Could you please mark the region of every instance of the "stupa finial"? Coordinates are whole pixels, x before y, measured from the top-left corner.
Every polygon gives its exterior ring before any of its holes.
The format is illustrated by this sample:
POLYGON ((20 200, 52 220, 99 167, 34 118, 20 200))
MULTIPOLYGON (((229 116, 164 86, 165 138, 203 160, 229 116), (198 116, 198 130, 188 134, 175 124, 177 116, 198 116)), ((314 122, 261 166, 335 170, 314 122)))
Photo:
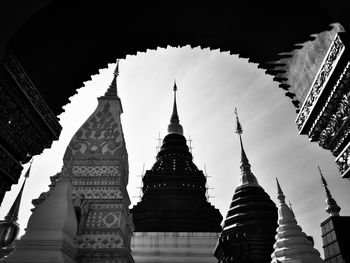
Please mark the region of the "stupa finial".
POLYGON ((119 60, 118 58, 116 65, 116 67, 113 74, 114 76, 112 81, 108 89, 105 94, 105 96, 111 96, 116 97, 118 96, 117 87, 117 78, 119 74, 119 60))
POLYGON ((280 203, 286 205, 285 200, 285 196, 281 188, 277 177, 276 178, 277 187, 278 193, 278 197, 277 197, 280 201, 280 203))
POLYGON ((328 188, 328 187, 327 183, 319 166, 318 165, 318 169, 321 177, 322 184, 324 187, 326 194, 326 198, 325 202, 326 206, 326 212, 331 216, 339 216, 339 213, 341 209, 337 204, 335 200, 332 196, 328 188))
POLYGON ((252 185, 259 186, 257 179, 251 171, 251 166, 247 157, 243 146, 242 137, 243 130, 239 120, 237 108, 235 108, 234 112, 236 116, 236 130, 235 132, 239 135, 241 150, 241 167, 240 165, 241 171, 241 185, 252 185))
POLYGON ((174 133, 183 135, 183 129, 179 122, 179 118, 177 110, 176 98, 176 94, 177 88, 176 81, 175 79, 173 88, 174 94, 173 111, 170 119, 170 123, 168 126, 168 133, 174 133))

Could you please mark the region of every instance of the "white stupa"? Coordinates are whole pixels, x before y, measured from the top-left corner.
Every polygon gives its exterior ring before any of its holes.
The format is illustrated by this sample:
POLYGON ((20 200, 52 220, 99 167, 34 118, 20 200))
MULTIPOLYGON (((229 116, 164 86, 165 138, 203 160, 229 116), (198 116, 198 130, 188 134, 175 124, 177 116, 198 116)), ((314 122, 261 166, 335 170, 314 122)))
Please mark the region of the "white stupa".
POLYGON ((280 203, 278 207, 278 224, 277 233, 275 237, 276 241, 274 245, 274 251, 271 255, 272 259, 271 263, 317 263, 324 262, 320 257, 320 253, 314 248, 312 242, 308 240, 306 234, 302 231, 301 227, 297 223, 294 214, 285 202, 285 198, 278 181, 276 177, 277 182, 278 194, 278 198, 280 203))

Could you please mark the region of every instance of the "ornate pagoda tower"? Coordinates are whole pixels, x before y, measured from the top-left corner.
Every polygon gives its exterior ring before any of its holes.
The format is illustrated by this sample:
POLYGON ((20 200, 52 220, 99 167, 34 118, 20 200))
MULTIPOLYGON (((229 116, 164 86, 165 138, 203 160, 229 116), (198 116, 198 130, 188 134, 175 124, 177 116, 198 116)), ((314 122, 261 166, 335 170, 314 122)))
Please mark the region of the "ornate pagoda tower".
POLYGON ((276 177, 278 193, 278 197, 280 204, 278 210, 278 225, 276 237, 276 241, 274 245, 274 251, 271 255, 272 259, 271 263, 318 263, 325 262, 320 258, 320 254, 313 246, 313 242, 309 240, 305 233, 304 233, 299 225, 298 225, 293 212, 288 206, 285 202, 285 195, 284 195, 276 177))
POLYGON ((78 225, 76 244, 78 251, 79 262, 117 262, 124 263, 134 262, 130 254, 130 243, 133 225, 129 210, 130 200, 126 188, 128 181, 128 157, 120 117, 123 111, 121 101, 117 93, 117 77, 119 73, 119 61, 118 61, 112 82, 106 93, 98 99, 98 106, 94 112, 74 135, 66 150, 64 157, 64 166, 72 166, 73 190, 72 196, 77 217, 78 225))
POLYGON ((237 111, 235 109, 237 124, 236 134, 237 132, 240 138, 241 154, 241 173, 239 186, 236 189, 224 223, 221 234, 214 252, 215 257, 217 258, 219 263, 254 263, 269 262, 271 258, 270 256, 273 250, 274 237, 277 224, 277 210, 276 206, 269 196, 260 185, 257 179, 251 171, 251 167, 243 146, 241 135, 243 130, 238 118, 237 111))
POLYGON ((143 178, 143 193, 142 200, 131 209, 135 227, 135 231, 132 240, 133 257, 137 263, 150 262, 215 262, 212 252, 221 229, 220 225, 222 217, 218 209, 211 205, 206 198, 206 178, 203 171, 199 170, 192 160, 192 156, 186 143, 186 139, 183 134, 183 128, 179 122, 176 101, 176 93, 177 87, 174 83, 174 99, 173 110, 168 128, 168 133, 165 137, 160 150, 157 155, 155 163, 151 169, 147 170, 143 178))
POLYGON ((51 178, 50 190, 33 201, 34 208, 24 239, 32 248, 20 254, 15 250, 18 256, 5 262, 55 262, 86 263, 133 263, 134 261, 131 256, 130 245, 133 226, 129 210, 130 200, 126 188, 128 181, 128 156, 121 124, 120 116, 123 111, 120 99, 117 94, 118 62, 117 64, 113 80, 105 95, 98 98, 98 105, 96 109, 75 134, 68 145, 63 159, 64 163, 62 171, 51 178), (51 252, 47 248, 52 242, 53 228, 57 237, 51 252), (42 233, 45 233, 45 240, 40 240, 42 233), (36 255, 46 255, 36 260, 36 255), (41 241, 38 247, 38 239, 41 241), (66 244, 63 248, 60 244, 66 244), (61 251, 65 252, 63 257, 61 251))
POLYGON ((325 200, 326 208, 325 210, 329 216, 328 218, 321 223, 323 246, 325 258, 325 263, 340 262, 350 262, 350 253, 349 249, 350 245, 350 216, 340 216, 339 212, 341 209, 331 194, 326 181, 324 177, 320 168, 318 167, 321 178, 322 184, 325 190, 326 198, 325 200))

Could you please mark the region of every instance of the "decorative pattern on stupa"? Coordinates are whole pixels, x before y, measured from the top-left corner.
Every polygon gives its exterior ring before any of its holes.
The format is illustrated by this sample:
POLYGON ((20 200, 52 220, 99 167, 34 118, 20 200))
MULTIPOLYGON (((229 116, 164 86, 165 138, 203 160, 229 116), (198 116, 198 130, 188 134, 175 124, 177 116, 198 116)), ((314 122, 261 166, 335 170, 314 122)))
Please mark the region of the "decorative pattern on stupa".
POLYGON ((280 202, 278 209, 278 225, 276 237, 276 241, 274 245, 274 251, 271 255, 272 259, 271 263, 318 263, 323 261, 320 257, 320 253, 314 248, 312 242, 308 240, 306 234, 302 231, 301 227, 297 223, 294 214, 285 202, 285 198, 278 181, 276 177, 278 192, 278 198, 280 202))
POLYGON ((333 197, 332 196, 328 188, 327 182, 326 181, 324 177, 320 168, 319 166, 318 168, 321 178, 322 184, 324 187, 326 195, 326 201, 325 199, 326 208, 326 212, 331 216, 339 216, 339 213, 341 209, 337 204, 337 203, 333 197))
POLYGON ((218 209, 211 205, 206 198, 206 178, 203 171, 199 170, 192 160, 193 158, 186 143, 186 139, 183 135, 183 129, 179 121, 176 102, 176 93, 177 87, 175 82, 174 87, 174 98, 173 111, 168 128, 168 133, 165 137, 162 145, 157 155, 155 163, 151 169, 147 170, 143 178, 143 193, 142 200, 131 209, 135 227, 135 232, 219 232, 222 217, 218 209))
POLYGON ((276 206, 269 196, 259 184, 257 179, 251 171, 251 166, 244 149, 241 135, 243 130, 237 115, 237 110, 235 110, 237 123, 236 132, 239 136, 240 140, 241 154, 241 163, 240 167, 241 171, 240 182, 234 193, 226 218, 223 225, 222 232, 218 241, 214 254, 220 263, 237 262, 242 263, 246 262, 253 263, 269 262, 273 247, 275 230, 277 226, 277 210, 276 206))
MULTIPOLYGON (((120 99, 117 94, 117 81, 119 63, 118 61, 112 83, 104 95, 98 98, 98 105, 96 109, 75 134, 68 145, 63 159, 64 167, 69 167, 72 171, 72 179, 73 187, 72 196, 78 224, 77 234, 75 241, 78 252, 78 263, 125 263, 134 262, 130 253, 130 244, 133 226, 131 216, 129 212, 130 199, 126 187, 128 183, 128 156, 121 124, 120 116, 123 111, 120 99)), ((47 193, 32 201, 34 205, 40 205, 47 193)), ((51 177, 51 188, 55 187, 55 183, 60 174, 51 177)))

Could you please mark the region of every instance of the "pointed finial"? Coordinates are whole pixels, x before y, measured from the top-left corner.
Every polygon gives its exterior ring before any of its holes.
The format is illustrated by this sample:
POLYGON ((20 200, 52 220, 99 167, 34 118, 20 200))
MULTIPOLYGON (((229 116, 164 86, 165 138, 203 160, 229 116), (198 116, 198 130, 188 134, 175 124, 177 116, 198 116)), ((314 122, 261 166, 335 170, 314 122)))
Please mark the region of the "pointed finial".
POLYGON ((332 196, 328 188, 327 183, 325 179, 319 166, 318 165, 318 169, 321 177, 322 184, 324 187, 326 194, 326 198, 325 202, 326 206, 326 212, 331 216, 339 216, 339 213, 341 209, 337 204, 335 200, 332 196))
POLYGON ((241 125, 239 121, 238 115, 237 108, 235 108, 234 112, 236 116, 236 132, 239 136, 241 149, 241 166, 240 164, 241 171, 241 176, 240 181, 241 179, 241 185, 259 186, 260 187, 256 178, 252 172, 251 171, 251 166, 247 157, 243 146, 242 137, 243 130, 241 125))
POLYGON ((27 170, 24 176, 25 178, 20 190, 17 196, 8 213, 5 218, 5 220, 15 222, 18 220, 18 216, 21 200, 22 195, 23 191, 26 181, 27 178, 29 177, 32 164, 33 160, 33 157, 31 161, 30 160, 30 165, 27 170))
POLYGON ((116 67, 113 74, 114 76, 112 81, 108 89, 105 94, 105 96, 116 97, 118 96, 117 91, 117 78, 119 74, 119 60, 118 58, 116 65, 116 67))
POLYGON ((238 134, 242 134, 243 132, 243 130, 238 117, 238 112, 236 106, 234 112, 236 116, 236 131, 234 131, 238 134))
POLYGON ((278 197, 276 197, 280 200, 281 204, 284 204, 285 206, 285 197, 280 185, 277 177, 276 176, 276 180, 278 192, 278 197))
POLYGON ((174 90, 174 94, 173 111, 170 119, 170 123, 168 126, 168 133, 175 133, 183 135, 183 129, 181 125, 179 123, 179 118, 177 110, 176 98, 176 94, 177 88, 176 81, 174 81, 173 92, 174 90))

